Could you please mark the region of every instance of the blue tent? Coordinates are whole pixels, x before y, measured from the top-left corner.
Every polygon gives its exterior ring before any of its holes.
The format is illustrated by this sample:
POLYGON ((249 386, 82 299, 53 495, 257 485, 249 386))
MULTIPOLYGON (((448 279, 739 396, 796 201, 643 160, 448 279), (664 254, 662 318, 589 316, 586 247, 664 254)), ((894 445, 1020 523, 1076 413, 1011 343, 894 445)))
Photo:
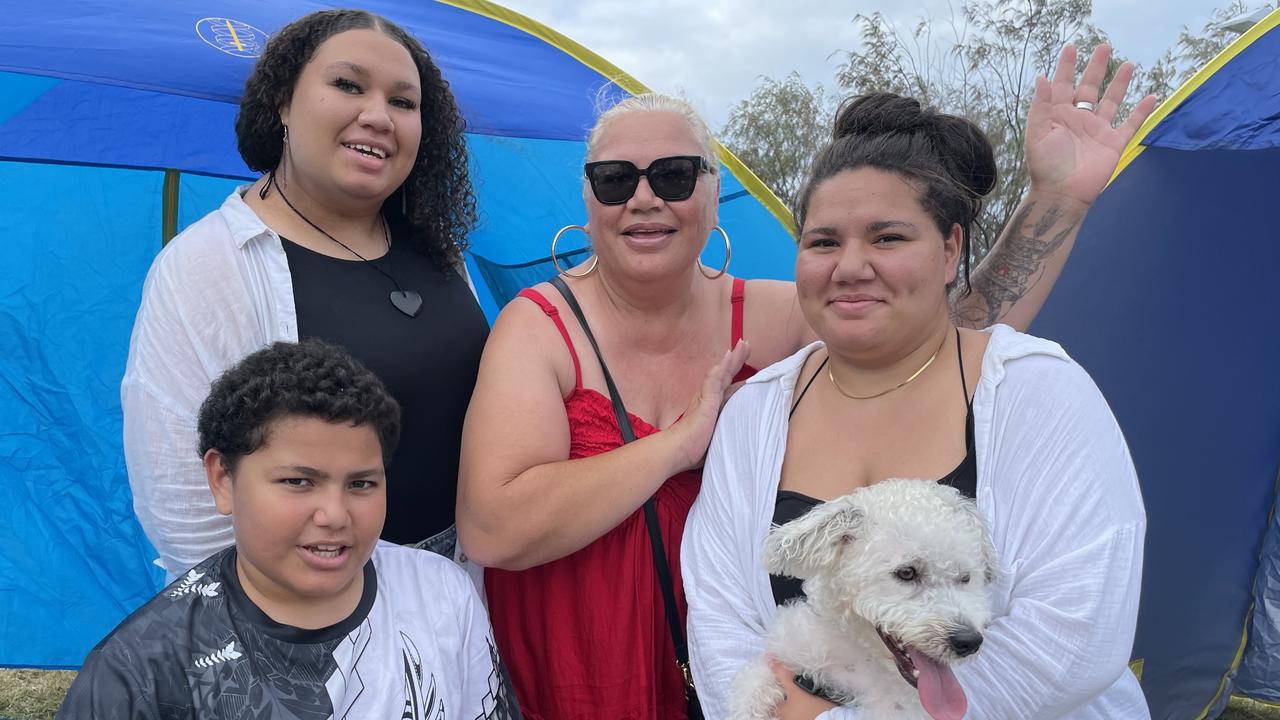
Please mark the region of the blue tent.
POLYGON ((1280 707, 1280 526, 1273 514, 1280 463, 1280 299, 1274 275, 1280 270, 1280 248, 1271 214, 1280 192, 1280 15, 1278 10, 1246 33, 1160 107, 1127 150, 1120 169, 1087 218, 1068 267, 1031 331, 1058 340, 1087 368, 1108 399, 1128 439, 1142 485, 1148 516, 1144 586, 1134 658, 1155 719, 1216 718, 1232 693, 1280 707))
MULTIPOLYGON (((0 248, 0 551, 0 666, 76 667, 97 640, 160 587, 154 552, 135 521, 122 458, 118 387, 144 274, 163 241, 213 208, 250 174, 236 152, 233 126, 243 82, 268 36, 296 17, 334 4, 311 1, 212 0, 204 3, 77 1, 27 5, 0 17, 0 215, 6 233, 0 248)), ((602 59, 547 27, 484 0, 404 2, 368 0, 360 4, 403 25, 429 48, 459 100, 468 128, 481 220, 468 262, 489 317, 521 287, 549 276, 549 240, 558 227, 583 220, 581 173, 585 137, 602 98, 617 98, 646 88, 602 59)), ((733 157, 724 151, 720 221, 734 239, 733 271, 747 277, 789 278, 795 258, 784 207, 733 157)), ((724 251, 712 241, 704 260, 719 268, 724 251)))

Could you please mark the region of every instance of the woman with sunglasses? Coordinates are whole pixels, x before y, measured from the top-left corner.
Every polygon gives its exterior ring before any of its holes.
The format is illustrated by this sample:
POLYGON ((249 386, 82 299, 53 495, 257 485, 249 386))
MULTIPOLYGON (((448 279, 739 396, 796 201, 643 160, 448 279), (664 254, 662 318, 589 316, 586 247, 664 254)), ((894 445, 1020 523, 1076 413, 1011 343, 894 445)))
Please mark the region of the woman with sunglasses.
MULTIPOLYGON (((594 257, 565 273, 564 284, 579 305, 589 336, 564 295, 548 283, 525 291, 504 309, 491 331, 464 429, 457 518, 460 543, 468 556, 486 568, 486 588, 495 635, 527 718, 685 718, 685 688, 673 634, 682 634, 685 602, 679 574, 681 531, 700 484, 699 469, 728 385, 796 352, 813 336, 798 309, 794 284, 774 281, 743 282, 697 261, 716 224, 720 179, 711 136, 686 102, 655 94, 627 99, 601 115, 590 135, 583 194, 594 257), (627 443, 608 379, 621 400, 635 441, 627 443)), ((982 327, 997 319, 1026 327, 1061 267, 1079 222, 1113 169, 1131 128, 1088 137, 1080 126, 1059 124, 1058 117, 1072 108, 1071 95, 1096 101, 1107 56, 1094 56, 1078 90, 1067 80, 1066 97, 1054 97, 1053 112, 1030 117, 1027 150, 1034 184, 1018 216, 974 281, 980 288, 959 310, 982 327)), ((1125 68, 1113 86, 1122 96, 1132 69, 1125 68)))

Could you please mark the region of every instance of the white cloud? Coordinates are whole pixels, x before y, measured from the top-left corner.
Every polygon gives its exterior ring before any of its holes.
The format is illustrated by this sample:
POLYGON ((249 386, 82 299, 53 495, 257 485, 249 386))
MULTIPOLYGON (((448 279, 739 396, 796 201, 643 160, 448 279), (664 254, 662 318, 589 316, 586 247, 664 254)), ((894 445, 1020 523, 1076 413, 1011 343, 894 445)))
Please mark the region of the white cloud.
MULTIPOLYGON (((858 47, 859 39, 853 15, 881 12, 906 32, 924 17, 947 18, 952 14, 947 0, 861 0, 855 4, 825 0, 656 0, 641 3, 634 0, 499 0, 503 5, 540 21, 584 45, 655 90, 685 94, 716 131, 722 127, 733 105, 748 96, 762 75, 780 77, 796 70, 811 84, 835 85, 833 79, 845 51, 858 47)), ((1148 66, 1174 42, 1183 25, 1197 30, 1218 6, 1230 0, 1100 0, 1094 4, 1093 22, 1110 35, 1120 53, 1148 66)))

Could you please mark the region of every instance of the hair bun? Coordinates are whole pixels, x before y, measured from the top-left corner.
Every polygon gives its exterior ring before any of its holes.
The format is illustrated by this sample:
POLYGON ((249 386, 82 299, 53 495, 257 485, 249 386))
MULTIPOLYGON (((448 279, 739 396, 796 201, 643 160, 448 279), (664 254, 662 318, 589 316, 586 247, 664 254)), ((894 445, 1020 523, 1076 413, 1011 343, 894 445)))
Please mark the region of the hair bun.
POLYGON ((977 197, 986 196, 994 190, 997 181, 998 171, 992 145, 984 133, 973 123, 962 118, 948 115, 940 115, 948 127, 934 139, 940 146, 943 157, 949 158, 949 172, 977 197))
POLYGON ((833 139, 855 136, 874 136, 895 133, 913 133, 926 128, 931 112, 924 110, 917 100, 888 93, 874 93, 847 99, 837 111, 833 132, 833 139))
POLYGON ((997 171, 992 147, 981 129, 966 119, 923 107, 918 100, 889 93, 874 93, 852 98, 843 103, 837 112, 832 139, 856 138, 871 139, 894 135, 914 136, 929 143, 935 150, 934 154, 947 174, 962 184, 976 197, 988 195, 995 187, 997 171))

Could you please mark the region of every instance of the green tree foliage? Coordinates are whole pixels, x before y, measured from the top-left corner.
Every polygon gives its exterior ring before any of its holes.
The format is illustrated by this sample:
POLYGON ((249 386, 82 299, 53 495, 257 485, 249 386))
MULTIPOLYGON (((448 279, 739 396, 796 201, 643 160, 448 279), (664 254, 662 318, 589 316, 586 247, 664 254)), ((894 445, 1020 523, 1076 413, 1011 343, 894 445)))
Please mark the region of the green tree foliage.
MULTIPOLYGON (((924 16, 910 29, 897 28, 881 13, 853 17, 860 30, 860 49, 839 53, 845 57, 834 78, 841 97, 882 90, 914 97, 930 107, 969 118, 985 130, 993 144, 1001 176, 995 191, 989 196, 973 234, 973 260, 981 260, 1008 221, 1028 183, 1023 154, 1025 122, 1036 75, 1052 73, 1059 50, 1067 41, 1077 44, 1079 72, 1095 47, 1108 40, 1105 32, 1091 23, 1092 0, 970 0, 946 18, 924 16)), ((779 196, 790 204, 816 149, 827 139, 836 100, 793 73, 781 80, 764 76, 750 97, 735 106, 720 138, 779 196)), ((1178 42, 1150 68, 1136 74, 1129 96, 1134 100, 1150 93, 1164 99, 1239 35, 1220 24, 1267 5, 1248 5, 1245 0, 1233 0, 1195 32, 1184 27, 1178 42)), ((1109 83, 1124 58, 1113 55, 1104 83, 1109 83)), ((1120 119, 1129 109, 1122 105, 1120 119)))
MULTIPOLYGON (((973 232, 972 259, 980 261, 1009 220, 1028 183, 1023 153, 1026 114, 1033 94, 1035 75, 1051 75, 1061 47, 1068 42, 1076 43, 1081 70, 1095 46, 1106 41, 1106 35, 1088 21, 1092 11, 1091 0, 973 0, 950 18, 923 17, 908 33, 894 26, 881 14, 857 15, 853 21, 861 26, 861 49, 848 52, 835 78, 844 94, 853 95, 885 90, 915 97, 931 108, 966 117, 983 129, 993 144, 1000 175, 996 189, 985 199, 984 209, 973 232)), ((1123 60, 1112 59, 1107 82, 1123 60)))
POLYGON ((820 86, 808 87, 797 73, 793 72, 781 80, 763 76, 751 95, 732 110, 720 139, 768 186, 787 204, 791 203, 807 171, 812 154, 828 137, 832 111, 820 86))
POLYGON ((1230 20, 1255 12, 1272 8, 1267 4, 1250 5, 1242 0, 1233 0, 1230 5, 1215 11, 1199 30, 1193 31, 1183 25, 1178 41, 1144 74, 1142 86, 1144 92, 1167 98, 1199 69, 1204 66, 1239 36, 1237 32, 1224 28, 1223 24, 1230 20))

